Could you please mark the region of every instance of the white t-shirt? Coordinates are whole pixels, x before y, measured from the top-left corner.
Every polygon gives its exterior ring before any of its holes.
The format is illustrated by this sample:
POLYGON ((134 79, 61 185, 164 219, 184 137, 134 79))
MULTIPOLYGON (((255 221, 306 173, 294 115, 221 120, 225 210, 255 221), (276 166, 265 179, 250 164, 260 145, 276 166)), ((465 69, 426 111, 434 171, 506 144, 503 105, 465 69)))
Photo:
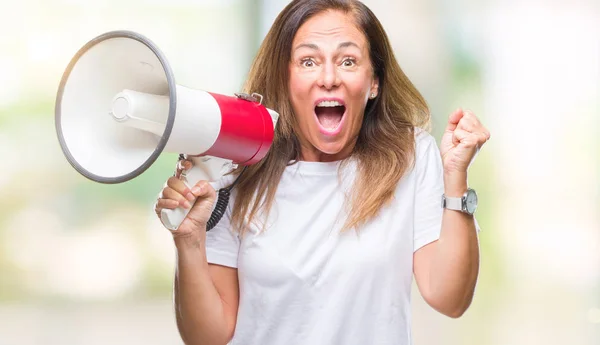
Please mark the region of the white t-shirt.
POLYGON ((239 268, 240 297, 237 324, 231 345, 407 345, 411 344, 411 286, 413 274, 413 252, 440 237, 442 215, 441 198, 444 191, 441 156, 434 138, 425 131, 416 136, 416 165, 399 183, 392 204, 382 209, 378 217, 357 232, 351 231, 340 234, 338 230, 343 224, 344 192, 349 190, 356 165, 350 164, 344 171, 342 182, 338 177, 339 162, 326 163, 301 161, 286 168, 278 188, 266 231, 262 232, 256 226, 249 226, 247 234, 242 237, 231 231, 229 224, 234 192, 226 214, 216 227, 207 233, 207 255, 209 263, 239 268))

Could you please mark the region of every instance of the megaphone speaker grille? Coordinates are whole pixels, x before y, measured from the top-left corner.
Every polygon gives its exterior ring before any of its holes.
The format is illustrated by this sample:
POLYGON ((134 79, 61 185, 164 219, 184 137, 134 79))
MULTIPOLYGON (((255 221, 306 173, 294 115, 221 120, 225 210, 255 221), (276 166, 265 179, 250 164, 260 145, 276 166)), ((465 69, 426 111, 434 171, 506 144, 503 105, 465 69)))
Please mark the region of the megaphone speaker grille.
POLYGON ((104 183, 118 183, 127 181, 139 175, 152 165, 166 146, 173 127, 176 110, 176 85, 170 66, 161 51, 147 38, 137 33, 128 31, 112 31, 99 36, 90 41, 79 50, 70 62, 61 80, 57 96, 55 114, 56 129, 60 145, 69 163, 81 174, 94 181, 104 183), (153 119, 154 131, 142 131, 119 123, 119 119, 128 114, 120 113, 122 99, 114 100, 124 89, 158 96, 158 101, 163 100, 164 110, 158 104, 153 119), (117 110, 112 108, 115 103, 117 110))

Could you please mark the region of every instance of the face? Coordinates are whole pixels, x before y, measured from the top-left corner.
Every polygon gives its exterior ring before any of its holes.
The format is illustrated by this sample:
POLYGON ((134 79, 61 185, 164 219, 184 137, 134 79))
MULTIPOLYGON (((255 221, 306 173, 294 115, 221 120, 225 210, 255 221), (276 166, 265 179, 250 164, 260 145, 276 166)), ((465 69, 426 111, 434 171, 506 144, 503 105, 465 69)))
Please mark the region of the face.
POLYGON ((290 81, 289 88, 292 104, 299 127, 298 135, 302 148, 302 160, 311 161, 332 161, 344 159, 351 154, 361 128, 365 108, 371 94, 377 95, 377 83, 370 60, 368 43, 365 36, 355 24, 352 15, 337 11, 326 11, 311 18, 300 27, 293 40, 290 67, 290 81))

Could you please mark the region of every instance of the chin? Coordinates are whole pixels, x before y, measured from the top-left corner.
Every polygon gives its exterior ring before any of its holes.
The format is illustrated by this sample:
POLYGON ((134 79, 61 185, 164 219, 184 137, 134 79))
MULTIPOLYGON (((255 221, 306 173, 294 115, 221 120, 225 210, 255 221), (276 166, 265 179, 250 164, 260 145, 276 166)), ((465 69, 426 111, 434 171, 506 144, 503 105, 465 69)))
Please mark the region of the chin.
MULTIPOLYGON (((330 140, 320 140, 313 145, 318 151, 322 153, 330 156, 343 154, 348 146, 347 140, 339 138, 341 139, 334 140, 328 141, 330 140)), ((347 157, 339 157, 340 160, 347 157)))

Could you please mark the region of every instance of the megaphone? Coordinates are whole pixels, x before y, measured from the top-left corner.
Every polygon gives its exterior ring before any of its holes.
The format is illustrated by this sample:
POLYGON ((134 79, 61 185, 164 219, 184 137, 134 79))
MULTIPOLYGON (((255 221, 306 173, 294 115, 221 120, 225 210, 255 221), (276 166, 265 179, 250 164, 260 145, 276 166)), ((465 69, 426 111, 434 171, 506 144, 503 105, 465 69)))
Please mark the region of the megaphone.
MULTIPOLYGON (((272 144, 278 113, 262 105, 262 95, 237 93, 233 96, 192 89, 176 84, 173 73, 165 56, 152 41, 137 32, 127 31, 111 31, 95 37, 84 45, 71 60, 61 79, 55 106, 55 125, 59 143, 66 158, 73 168, 88 179, 105 184, 121 183, 137 177, 149 168, 163 152, 177 153, 193 160, 194 166, 184 177, 190 187, 200 180, 215 181, 239 165, 252 165, 264 158, 272 144)), ((161 220, 168 229, 176 230, 189 210, 179 209, 162 211, 161 220)), ((227 203, 229 189, 222 189, 207 228, 209 231, 219 220, 227 203)))

